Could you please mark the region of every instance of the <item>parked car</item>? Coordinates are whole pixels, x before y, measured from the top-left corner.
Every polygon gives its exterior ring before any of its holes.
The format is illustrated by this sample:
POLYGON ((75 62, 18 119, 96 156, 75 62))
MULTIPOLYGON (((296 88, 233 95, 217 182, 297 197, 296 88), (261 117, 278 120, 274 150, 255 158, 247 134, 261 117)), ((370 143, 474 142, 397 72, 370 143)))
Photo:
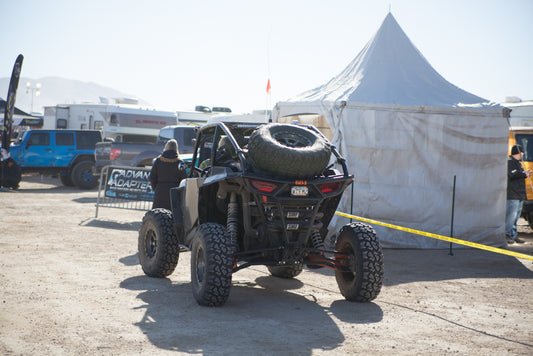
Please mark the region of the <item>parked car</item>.
POLYGON ((62 183, 66 186, 76 186, 81 189, 92 189, 99 183, 94 173, 94 153, 96 143, 102 141, 101 132, 96 130, 28 130, 17 140, 10 145, 10 152, 11 156, 21 168, 23 173, 35 172, 44 175, 58 175, 62 183))

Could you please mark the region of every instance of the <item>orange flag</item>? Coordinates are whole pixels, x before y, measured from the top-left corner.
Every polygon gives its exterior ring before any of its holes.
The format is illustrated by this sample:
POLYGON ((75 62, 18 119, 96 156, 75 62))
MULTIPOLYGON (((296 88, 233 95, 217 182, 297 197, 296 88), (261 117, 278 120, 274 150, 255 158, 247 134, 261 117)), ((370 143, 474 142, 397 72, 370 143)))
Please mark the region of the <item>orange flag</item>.
POLYGON ((268 80, 266 90, 267 94, 270 94, 271 87, 270 80, 269 78, 268 80))

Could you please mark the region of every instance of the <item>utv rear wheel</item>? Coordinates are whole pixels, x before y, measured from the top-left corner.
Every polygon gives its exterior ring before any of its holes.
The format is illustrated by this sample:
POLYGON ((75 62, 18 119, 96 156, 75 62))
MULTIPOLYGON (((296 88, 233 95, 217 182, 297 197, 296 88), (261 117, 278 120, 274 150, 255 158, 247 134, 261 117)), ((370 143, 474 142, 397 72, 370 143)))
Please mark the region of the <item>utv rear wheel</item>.
POLYGON ((98 179, 94 174, 94 166, 95 168, 94 162, 90 161, 81 161, 75 165, 72 171, 72 181, 78 188, 87 190, 92 189, 96 187, 98 183, 98 179))
POLYGON ((198 304, 206 306, 222 306, 228 299, 232 282, 233 256, 233 245, 230 238, 227 235, 225 227, 219 224, 213 223, 205 223, 199 227, 193 240, 191 250, 191 278, 193 294, 198 304))
POLYGON ((144 216, 138 239, 138 248, 140 263, 145 274, 151 277, 156 277, 161 278, 166 277, 173 273, 178 263, 180 247, 176 236, 173 229, 173 219, 170 211, 165 209, 154 209, 147 212, 144 216))
POLYGON ((327 165, 329 161, 331 153, 331 149, 325 140, 316 133, 306 128, 294 125, 284 124, 272 124, 261 126, 253 132, 249 140, 248 155, 253 166, 262 172, 283 178, 309 178, 321 173, 327 165))
POLYGON ((268 269, 271 274, 272 275, 276 277, 290 279, 295 277, 301 273, 303 268, 303 267, 302 263, 288 266, 267 266, 268 269))
POLYGON ((362 223, 353 223, 344 226, 339 233, 335 246, 335 250, 348 255, 349 259, 341 260, 344 267, 348 268, 349 272, 335 270, 335 274, 338 285, 342 295, 349 301, 364 302, 368 302, 376 298, 380 291, 382 286, 383 276, 383 253, 374 229, 370 226, 362 223))

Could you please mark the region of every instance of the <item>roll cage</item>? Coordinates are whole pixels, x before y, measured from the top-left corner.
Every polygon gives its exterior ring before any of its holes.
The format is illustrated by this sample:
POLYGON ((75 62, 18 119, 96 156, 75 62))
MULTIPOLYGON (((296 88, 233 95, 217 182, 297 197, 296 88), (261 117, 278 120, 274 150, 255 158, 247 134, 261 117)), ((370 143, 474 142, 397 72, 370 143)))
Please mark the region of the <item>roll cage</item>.
MULTIPOLYGON (((192 169, 189 170, 189 178, 207 175, 211 167, 217 166, 220 161, 217 155, 221 150, 221 140, 225 140, 225 146, 230 145, 232 151, 231 158, 240 165, 231 167, 236 171, 239 171, 245 174, 253 173, 253 168, 248 165, 246 156, 248 139, 254 130, 263 123, 219 122, 196 128, 197 132, 196 141, 193 145, 195 147, 192 159, 192 169), (207 167, 201 167, 201 163, 205 161, 209 159, 207 167)), ((348 177, 349 175, 345 159, 337 152, 336 147, 331 145, 331 151, 336 158, 336 162, 342 167, 344 177, 348 177)), ((326 139, 318 129, 311 125, 298 125, 308 129, 314 132, 323 138, 326 139)))

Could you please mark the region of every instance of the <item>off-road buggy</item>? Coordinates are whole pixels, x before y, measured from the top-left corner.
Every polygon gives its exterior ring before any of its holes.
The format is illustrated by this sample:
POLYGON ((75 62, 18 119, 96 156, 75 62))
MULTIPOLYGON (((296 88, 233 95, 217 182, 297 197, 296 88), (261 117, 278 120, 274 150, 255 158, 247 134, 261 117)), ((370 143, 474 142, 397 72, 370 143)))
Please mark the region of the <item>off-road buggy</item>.
POLYGON ((353 176, 349 174, 344 160, 314 126, 279 124, 216 123, 198 129, 192 161, 187 178, 170 191, 172 210, 154 209, 145 214, 139 234, 138 247, 141 266, 146 275, 153 277, 165 277, 173 273, 181 252, 191 251, 191 277, 193 294, 199 305, 222 306, 229 297, 233 273, 253 265, 265 265, 274 277, 292 278, 301 273, 304 265, 311 269, 326 267, 334 269, 337 282, 343 296, 349 301, 368 302, 380 293, 383 277, 383 257, 381 248, 373 227, 360 223, 344 225, 337 235, 334 249, 326 249, 327 228, 335 212, 343 192, 353 181, 353 176))

